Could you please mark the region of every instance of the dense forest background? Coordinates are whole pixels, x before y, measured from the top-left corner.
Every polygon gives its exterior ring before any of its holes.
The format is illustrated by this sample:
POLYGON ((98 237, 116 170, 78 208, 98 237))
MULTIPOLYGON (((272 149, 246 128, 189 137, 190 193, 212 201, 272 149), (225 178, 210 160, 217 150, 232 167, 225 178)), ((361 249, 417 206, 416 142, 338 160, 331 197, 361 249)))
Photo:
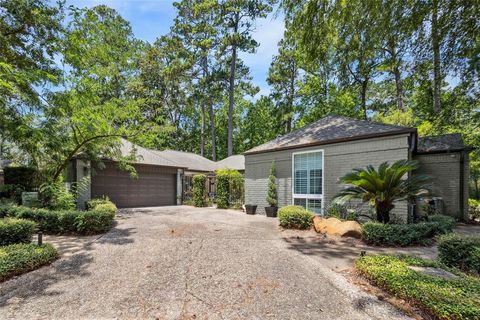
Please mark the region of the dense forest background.
MULTIPOLYGON (((149 148, 191 151, 216 160, 241 152, 332 113, 383 122, 418 127, 421 136, 460 132, 468 144, 480 148, 480 106, 479 102, 480 46, 480 2, 475 0, 372 0, 368 1, 284 0, 182 0, 174 3, 177 15, 169 33, 158 37, 154 43, 148 43, 135 38, 129 23, 114 10, 104 5, 88 8, 65 7, 64 2, 47 2, 39 0, 0 0, 0 156, 41 168, 49 177, 58 178, 71 157, 81 153, 93 159, 114 153, 120 136, 149 148), (270 95, 253 98, 260 90, 253 83, 249 69, 241 58, 241 52, 254 52, 259 45, 253 36, 256 21, 273 13, 284 15, 286 30, 277 54, 272 59, 267 81, 272 89, 270 95)), ((480 153, 478 149, 472 155, 472 181, 477 188, 480 177, 480 153)))

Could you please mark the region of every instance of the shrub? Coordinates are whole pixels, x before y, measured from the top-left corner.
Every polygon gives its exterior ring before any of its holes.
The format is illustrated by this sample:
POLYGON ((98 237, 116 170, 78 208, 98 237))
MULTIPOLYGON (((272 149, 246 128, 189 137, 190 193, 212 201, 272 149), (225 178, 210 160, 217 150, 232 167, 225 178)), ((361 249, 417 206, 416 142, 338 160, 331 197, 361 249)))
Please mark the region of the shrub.
POLYGON ((43 209, 37 209, 25 207, 4 206, 0 206, 0 215, 26 219, 34 221, 38 223, 39 227, 43 232, 53 234, 70 234, 74 233, 85 234, 93 234, 107 231, 113 225, 115 214, 116 213, 101 207, 100 210, 88 211, 78 211, 72 210, 58 211, 54 211, 43 209))
POLYGON ((397 246, 406 246, 418 244, 423 245, 436 235, 445 232, 449 225, 431 221, 433 222, 424 222, 413 224, 387 224, 372 222, 368 222, 362 225, 362 236, 365 242, 372 245, 397 246))
POLYGON ((455 219, 453 217, 444 215, 433 215, 428 217, 430 222, 434 222, 438 224, 438 233, 441 234, 452 232, 454 227, 455 227, 456 223, 455 219))
POLYGON ((20 204, 21 202, 21 196, 25 189, 22 185, 10 184, 0 185, 0 197, 3 198, 9 199, 16 203, 16 204, 20 204))
POLYGON ((35 244, 14 244, 8 246, 0 247, 0 281, 3 281, 13 276, 21 274, 35 269, 43 265, 50 263, 58 257, 58 252, 52 245, 46 244, 39 246, 35 244))
POLYGON ((117 208, 115 204, 111 203, 101 203, 103 204, 99 204, 94 207, 93 211, 110 213, 115 215, 118 209, 117 208))
POLYGON ((40 197, 42 201, 44 206, 52 210, 72 210, 76 208, 76 203, 75 196, 71 192, 66 189, 65 185, 61 182, 56 182, 54 183, 46 183, 40 186, 40 197))
POLYGON ((107 204, 111 204, 115 206, 116 207, 114 203, 106 196, 99 198, 95 198, 90 200, 86 202, 86 209, 89 210, 95 210, 95 208, 99 205, 107 204))
POLYGON ((217 208, 226 208, 238 206, 238 204, 243 204, 244 199, 244 179, 242 174, 236 170, 229 169, 216 170, 216 196, 217 208))
POLYGON ((21 186, 24 191, 32 191, 39 187, 39 182, 38 173, 36 169, 31 167, 6 167, 2 170, 4 170, 4 183, 7 185, 12 185, 21 186))
POLYGON ((313 219, 314 215, 310 212, 306 211, 303 207, 299 206, 289 205, 291 206, 286 206, 279 209, 278 214, 279 221, 281 226, 285 228, 306 229, 310 228, 313 223, 313 219))
POLYGON ((470 219, 474 220, 480 218, 480 201, 475 199, 470 198, 468 201, 470 219))
POLYGON ((455 267, 465 271, 480 274, 480 236, 470 236, 452 233, 439 237, 438 242, 439 258, 441 262, 449 266, 455 267))
POLYGON ((276 179, 276 170, 275 161, 272 161, 270 173, 268 180, 268 191, 266 200, 269 205, 273 207, 277 206, 278 202, 277 198, 278 198, 277 192, 276 179))
POLYGON ((0 220, 0 246, 2 246, 19 243, 27 243, 31 242, 32 237, 35 230, 36 224, 32 221, 21 219, 5 218, 0 220))
POLYGON ((207 179, 206 175, 202 174, 197 174, 192 177, 193 191, 193 203, 195 207, 205 207, 206 205, 206 191, 205 184, 207 179))
POLYGON ((439 319, 479 319, 480 309, 480 279, 463 274, 457 273, 458 279, 447 279, 431 276, 413 270, 408 266, 441 267, 437 262, 429 260, 415 259, 408 257, 399 257, 380 255, 378 256, 364 256, 356 261, 356 267, 358 271, 373 283, 384 289, 397 297, 404 299, 428 313, 432 318, 439 319))

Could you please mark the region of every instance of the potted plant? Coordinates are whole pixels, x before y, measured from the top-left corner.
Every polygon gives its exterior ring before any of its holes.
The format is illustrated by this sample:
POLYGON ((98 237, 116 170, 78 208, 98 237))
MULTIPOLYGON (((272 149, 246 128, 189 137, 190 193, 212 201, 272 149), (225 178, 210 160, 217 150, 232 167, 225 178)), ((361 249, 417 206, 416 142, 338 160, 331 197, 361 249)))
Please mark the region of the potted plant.
POLYGON ((245 204, 245 211, 247 214, 251 214, 252 215, 256 213, 257 205, 247 204, 245 204))
POLYGON ((276 217, 277 215, 278 208, 277 203, 278 205, 278 199, 276 181, 276 172, 275 161, 272 161, 272 163, 269 177, 268 182, 268 190, 267 197, 266 199, 269 205, 269 207, 265 207, 265 210, 267 217, 276 217))

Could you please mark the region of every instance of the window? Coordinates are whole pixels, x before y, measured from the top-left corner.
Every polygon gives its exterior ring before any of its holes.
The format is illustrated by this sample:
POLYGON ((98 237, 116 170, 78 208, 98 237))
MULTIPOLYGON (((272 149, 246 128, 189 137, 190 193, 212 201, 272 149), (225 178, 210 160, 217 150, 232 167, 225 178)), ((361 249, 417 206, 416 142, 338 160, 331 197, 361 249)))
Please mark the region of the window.
POLYGON ((293 203, 296 205, 300 205, 313 212, 320 214, 322 213, 323 187, 323 151, 314 151, 310 152, 295 153, 292 155, 293 161, 292 160, 293 182, 293 203))

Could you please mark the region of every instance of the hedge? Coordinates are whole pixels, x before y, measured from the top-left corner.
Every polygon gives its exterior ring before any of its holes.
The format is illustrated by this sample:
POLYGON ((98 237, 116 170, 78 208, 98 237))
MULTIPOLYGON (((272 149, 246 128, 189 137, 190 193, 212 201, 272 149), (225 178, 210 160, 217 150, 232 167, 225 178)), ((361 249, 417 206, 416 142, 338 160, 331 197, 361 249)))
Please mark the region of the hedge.
POLYGON ((0 281, 3 281, 9 278, 38 268, 55 260, 59 256, 57 251, 51 244, 45 244, 41 246, 34 244, 12 244, 12 245, 0 247, 0 281))
POLYGON ((193 205, 196 207, 205 207, 206 205, 206 190, 205 185, 207 178, 207 176, 203 174, 197 174, 192 177, 193 190, 192 188, 193 196, 193 205))
POLYGON ((222 169, 216 171, 216 196, 217 208, 225 209, 231 207, 239 207, 243 204, 244 200, 244 180, 243 176, 239 171, 231 169, 222 169))
POLYGON ((373 245, 394 246, 426 245, 434 236, 452 231, 455 224, 455 222, 453 218, 446 216, 432 216, 431 221, 412 224, 385 224, 374 222, 369 222, 362 225, 362 237, 366 243, 373 245))
POLYGON ((399 298, 403 299, 421 309, 435 319, 480 319, 480 278, 465 275, 461 273, 455 272, 458 278, 448 279, 430 276, 413 270, 408 266, 435 267, 442 267, 442 265, 434 261, 407 257, 397 257, 385 255, 378 256, 366 256, 359 258, 356 262, 356 269, 374 284, 380 287, 399 298))
POLYGON ((279 222, 281 227, 287 228, 302 229, 306 229, 310 228, 313 224, 313 219, 314 215, 310 212, 306 211, 302 206, 289 205, 279 209, 278 214, 279 222))
POLYGON ((36 224, 35 222, 23 219, 5 218, 0 219, 0 246, 2 246, 19 243, 30 243, 32 239, 33 234, 35 230, 36 224))
POLYGON ((13 217, 31 220, 37 222, 39 227, 43 232, 53 234, 94 234, 108 231, 113 225, 115 213, 100 210, 90 211, 52 211, 44 209, 37 209, 18 206, 0 206, 0 216, 4 216, 13 217))
POLYGON ((31 191, 38 187, 39 185, 38 173, 36 169, 31 167, 6 167, 2 170, 4 170, 4 185, 13 185, 20 186, 27 191, 31 191))
POLYGON ((449 266, 455 267, 468 272, 480 274, 480 236, 471 236, 452 233, 439 237, 438 242, 439 257, 440 261, 449 266))

